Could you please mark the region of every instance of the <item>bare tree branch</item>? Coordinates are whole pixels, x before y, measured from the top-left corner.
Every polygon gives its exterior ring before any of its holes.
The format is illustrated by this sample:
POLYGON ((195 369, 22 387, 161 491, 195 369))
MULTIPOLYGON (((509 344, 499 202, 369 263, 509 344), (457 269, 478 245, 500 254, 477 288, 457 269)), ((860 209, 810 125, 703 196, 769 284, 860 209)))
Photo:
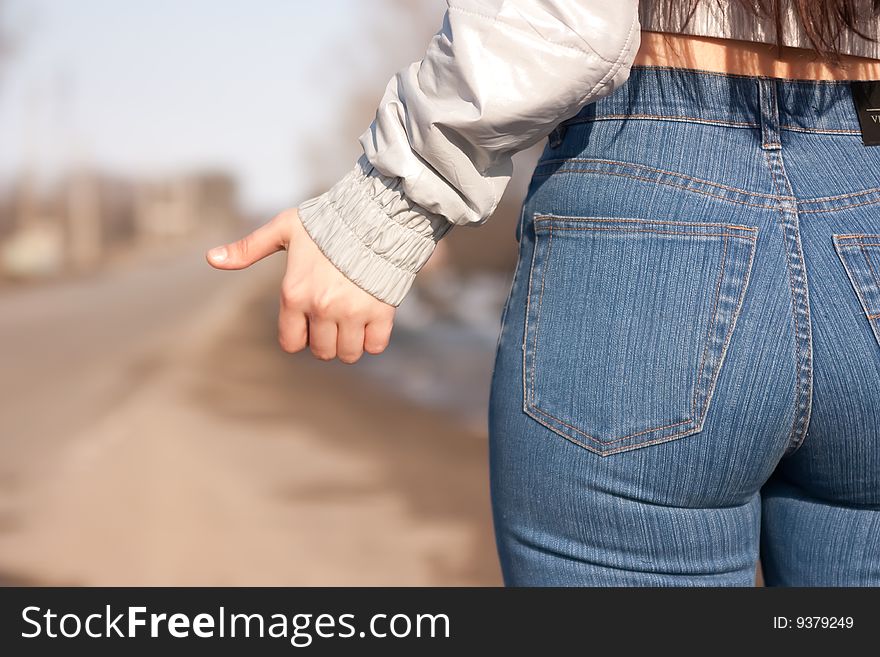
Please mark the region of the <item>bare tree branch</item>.
POLYGON ((4 0, 0 0, 0 79, 2 79, 3 69, 8 57, 11 53, 12 48, 11 41, 11 37, 8 29, 7 18, 5 12, 7 4, 4 0))

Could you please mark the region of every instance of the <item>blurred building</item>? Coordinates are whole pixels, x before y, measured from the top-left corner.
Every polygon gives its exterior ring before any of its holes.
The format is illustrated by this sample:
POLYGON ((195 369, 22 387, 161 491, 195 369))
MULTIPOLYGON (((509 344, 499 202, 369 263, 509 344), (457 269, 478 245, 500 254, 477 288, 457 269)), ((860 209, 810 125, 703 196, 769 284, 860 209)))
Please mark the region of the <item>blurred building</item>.
POLYGON ((237 205, 235 181, 228 175, 221 173, 204 173, 153 181, 138 182, 135 187, 135 231, 140 239, 163 239, 180 237, 192 234, 201 228, 229 227, 237 221, 239 214, 237 205))
POLYGON ((69 172, 48 191, 38 189, 32 176, 24 175, 7 188, 0 199, 0 277, 16 279, 30 279, 51 277, 67 271, 88 271, 101 265, 110 254, 164 241, 185 239, 207 230, 223 230, 241 220, 236 181, 231 175, 221 172, 196 172, 159 179, 133 180, 86 169, 69 172))

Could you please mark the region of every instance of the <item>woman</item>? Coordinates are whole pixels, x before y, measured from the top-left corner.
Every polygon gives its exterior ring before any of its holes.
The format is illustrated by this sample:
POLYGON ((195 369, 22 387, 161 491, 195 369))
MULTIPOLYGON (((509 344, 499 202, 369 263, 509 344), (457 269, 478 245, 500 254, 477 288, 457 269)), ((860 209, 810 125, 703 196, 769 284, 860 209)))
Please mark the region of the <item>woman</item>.
POLYGON ((880 81, 880 55, 878 2, 845 0, 657 2, 586 0, 454 0, 424 57, 391 79, 371 127, 359 138, 365 152, 353 169, 329 191, 279 216, 240 242, 212 251, 208 260, 218 268, 239 269, 277 250, 288 249, 278 337, 287 352, 310 348, 316 357, 351 362, 386 348, 396 308, 437 243, 453 225, 479 224, 492 214, 509 180, 512 154, 550 136, 532 179, 516 231, 520 255, 501 320, 489 410, 491 488, 497 544, 507 585, 752 585, 758 552, 768 585, 880 585, 880 162, 875 118, 880 122, 880 81))

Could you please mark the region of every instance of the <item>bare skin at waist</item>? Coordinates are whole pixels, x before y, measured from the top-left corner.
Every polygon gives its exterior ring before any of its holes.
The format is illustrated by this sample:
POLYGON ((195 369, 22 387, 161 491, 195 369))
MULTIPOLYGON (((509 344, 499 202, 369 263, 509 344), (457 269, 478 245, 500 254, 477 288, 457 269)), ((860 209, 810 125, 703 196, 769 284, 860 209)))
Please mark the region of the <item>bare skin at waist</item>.
POLYGON ((640 48, 634 61, 634 65, 668 66, 745 75, 757 75, 793 79, 848 80, 880 80, 880 60, 841 54, 838 65, 821 59, 815 51, 803 48, 783 47, 780 52, 774 44, 701 36, 642 31, 640 48))

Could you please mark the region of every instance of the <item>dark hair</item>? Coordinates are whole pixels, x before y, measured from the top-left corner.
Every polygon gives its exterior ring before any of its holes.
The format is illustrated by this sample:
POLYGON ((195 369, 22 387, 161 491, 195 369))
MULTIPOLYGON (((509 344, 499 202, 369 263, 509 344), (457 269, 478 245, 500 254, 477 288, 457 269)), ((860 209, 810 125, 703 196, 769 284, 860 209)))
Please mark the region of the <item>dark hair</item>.
MULTIPOLYGON (((791 6, 812 46, 824 59, 838 63, 840 38, 847 31, 873 42, 877 42, 877 22, 880 18, 880 0, 716 0, 719 4, 735 2, 751 12, 759 19, 768 19, 775 28, 777 47, 784 42, 784 17, 791 6), (871 35, 863 29, 872 23, 871 35)), ((681 29, 689 23, 698 5, 709 0, 663 0, 662 9, 667 16, 682 16, 681 29)))

